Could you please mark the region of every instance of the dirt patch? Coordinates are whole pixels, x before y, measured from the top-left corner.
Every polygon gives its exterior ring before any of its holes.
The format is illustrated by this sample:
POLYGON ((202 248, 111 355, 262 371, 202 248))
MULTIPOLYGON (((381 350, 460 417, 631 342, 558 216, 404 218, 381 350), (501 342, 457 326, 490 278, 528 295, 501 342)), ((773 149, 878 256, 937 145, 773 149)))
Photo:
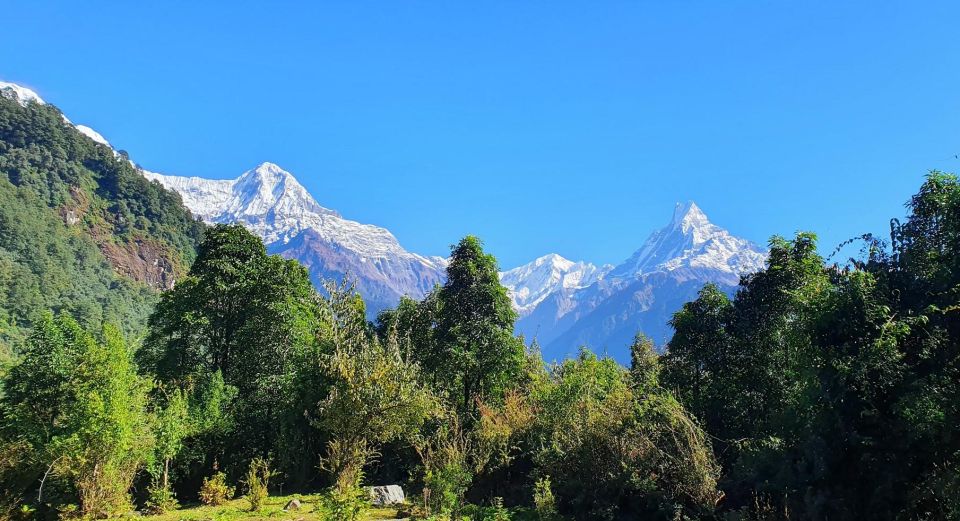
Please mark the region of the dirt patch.
POLYGON ((146 284, 157 289, 164 290, 173 288, 180 271, 173 259, 174 257, 168 249, 153 241, 141 239, 135 239, 129 242, 121 243, 110 241, 104 241, 100 243, 100 249, 116 271, 120 275, 146 284))

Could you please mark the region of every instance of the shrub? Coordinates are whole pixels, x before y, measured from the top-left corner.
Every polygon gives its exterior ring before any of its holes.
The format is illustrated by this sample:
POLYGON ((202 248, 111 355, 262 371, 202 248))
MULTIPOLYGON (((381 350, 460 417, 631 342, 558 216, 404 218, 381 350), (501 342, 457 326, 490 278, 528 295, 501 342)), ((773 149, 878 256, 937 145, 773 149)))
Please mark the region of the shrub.
POLYGON ((228 486, 226 482, 226 475, 222 472, 216 472, 212 477, 204 479, 199 494, 201 502, 206 505, 213 506, 221 505, 234 497, 235 491, 235 487, 228 486))
POLYGON ((691 518, 710 514, 718 497, 717 484, 719 469, 706 435, 695 421, 669 393, 660 390, 637 396, 633 392, 629 373, 613 360, 584 352, 578 359, 565 361, 537 391, 540 411, 535 429, 534 461, 542 475, 549 475, 556 479, 552 492, 562 512, 578 519, 604 520, 671 516, 678 511, 691 518))
POLYGON ((462 507, 464 495, 472 481, 473 476, 464 463, 459 461, 445 461, 435 468, 427 471, 424 480, 424 499, 427 507, 431 513, 440 513, 456 515, 462 507))
POLYGON ((258 457, 253 459, 250 463, 247 473, 246 478, 247 493, 245 497, 250 503, 250 511, 256 511, 260 509, 268 496, 269 480, 275 473, 270 469, 268 461, 258 457))
POLYGON ((352 487, 345 489, 341 489, 338 487, 331 487, 327 494, 322 498, 323 518, 330 521, 355 521, 360 519, 369 506, 369 500, 368 495, 364 490, 359 487, 352 487))
POLYGON ((540 521, 551 521, 557 518, 557 513, 555 499, 553 494, 549 477, 544 477, 536 481, 534 485, 534 504, 537 517, 540 521))
POLYGON ((510 521, 512 517, 507 509, 504 507, 502 498, 498 497, 494 497, 489 508, 480 510, 475 518, 478 521, 510 521))
POLYGON ((148 494, 148 498, 146 502, 146 511, 152 514, 162 514, 176 509, 179 505, 175 495, 170 488, 155 480, 147 489, 148 494))

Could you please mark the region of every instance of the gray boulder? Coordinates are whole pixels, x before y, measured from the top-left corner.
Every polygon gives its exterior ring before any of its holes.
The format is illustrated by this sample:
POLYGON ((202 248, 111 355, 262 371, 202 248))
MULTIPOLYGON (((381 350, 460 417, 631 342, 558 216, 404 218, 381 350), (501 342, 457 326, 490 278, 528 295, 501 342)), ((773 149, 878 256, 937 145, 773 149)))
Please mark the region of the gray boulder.
POLYGON ((405 497, 403 490, 399 485, 387 485, 385 486, 379 486, 367 487, 368 494, 372 505, 377 507, 396 505, 404 503, 405 497))
POLYGON ((300 510, 301 506, 301 502, 297 499, 291 499, 286 505, 283 510, 286 511, 296 511, 300 510))

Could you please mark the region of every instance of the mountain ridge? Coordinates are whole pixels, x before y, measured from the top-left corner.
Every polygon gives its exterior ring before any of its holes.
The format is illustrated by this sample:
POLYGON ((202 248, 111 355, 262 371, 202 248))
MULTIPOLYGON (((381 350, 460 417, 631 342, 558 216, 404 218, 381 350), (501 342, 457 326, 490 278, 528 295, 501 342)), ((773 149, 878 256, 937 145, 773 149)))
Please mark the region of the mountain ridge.
MULTIPOLYGON (((614 342, 626 347, 628 330, 643 329, 661 343, 668 339, 668 318, 682 302, 693 298, 701 286, 709 281, 731 292, 742 275, 762 268, 767 254, 762 248, 712 223, 694 201, 677 203, 669 224, 651 233, 631 256, 619 264, 598 266, 584 261, 572 261, 553 252, 499 274, 519 316, 517 331, 531 339, 535 337, 545 346, 545 353, 571 354, 579 342, 598 347, 614 342)), ((388 229, 344 218, 336 211, 322 206, 292 174, 272 162, 263 162, 233 179, 215 179, 170 175, 139 169, 143 176, 179 194, 185 206, 207 223, 240 223, 262 238, 270 251, 305 263, 318 287, 323 280, 351 278, 368 305, 368 314, 372 319, 379 310, 394 306, 402 296, 420 299, 445 279, 446 258, 422 256, 404 249, 388 229)), ((11 93, 23 106, 31 101, 46 103, 32 90, 13 84, 0 82, 0 93, 11 93)), ((90 127, 72 124, 64 115, 63 120, 94 141, 113 149, 107 139, 90 127)))

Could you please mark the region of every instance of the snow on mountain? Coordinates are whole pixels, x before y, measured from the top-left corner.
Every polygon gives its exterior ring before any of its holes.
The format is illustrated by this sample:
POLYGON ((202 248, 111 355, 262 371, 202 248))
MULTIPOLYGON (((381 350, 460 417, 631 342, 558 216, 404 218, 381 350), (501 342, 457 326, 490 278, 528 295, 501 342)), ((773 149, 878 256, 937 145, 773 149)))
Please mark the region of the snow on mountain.
POLYGON ((100 134, 93 129, 87 126, 78 124, 74 127, 83 134, 90 138, 96 142, 107 146, 112 148, 109 142, 100 134))
POLYGON ((696 204, 692 201, 676 205, 671 223, 650 235, 642 247, 629 258, 610 272, 609 277, 628 278, 659 271, 671 271, 682 268, 698 271, 727 274, 726 280, 736 282, 741 274, 753 272, 763 267, 766 257, 764 250, 747 240, 733 236, 728 231, 713 224, 696 204))
POLYGON ((173 176, 144 171, 145 176, 180 194, 186 206, 205 221, 212 223, 240 223, 262 238, 270 250, 299 260, 308 266, 316 282, 326 278, 340 279, 348 275, 356 281, 358 291, 367 299, 371 312, 393 305, 403 294, 420 299, 442 278, 446 265, 445 258, 420 256, 405 250, 387 229, 346 219, 336 212, 320 205, 292 175, 275 164, 266 162, 232 180, 214 180, 195 177, 173 176))
POLYGON ((522 266, 500 273, 501 284, 506 287, 517 311, 521 317, 528 315, 547 297, 560 290, 572 290, 587 287, 603 277, 613 266, 598 267, 590 263, 571 261, 557 254, 548 254, 522 266))
POLYGON ((28 102, 33 101, 39 104, 45 104, 44 100, 34 91, 25 87, 12 83, 0 81, 0 93, 7 97, 11 97, 17 100, 22 106, 26 106, 28 102))
MULTIPOLYGON (((265 162, 235 179, 223 180, 167 175, 143 170, 143 175, 180 194, 184 203, 195 215, 210 223, 240 223, 262 238, 270 251, 298 259, 307 266, 314 281, 319 284, 324 280, 350 278, 366 301, 371 316, 381 309, 395 305, 401 296, 422 297, 443 279, 447 262, 444 258, 422 256, 406 251, 387 229, 346 219, 336 212, 321 206, 291 174, 273 163, 265 162)), ((25 106, 30 102, 45 103, 34 90, 12 83, 0 81, 0 95, 13 99, 25 106)), ((76 129, 97 143, 113 148, 99 132, 85 125, 74 125, 76 129)), ((65 123, 72 124, 70 120, 63 116, 65 123)))
POLYGON ((666 226, 653 233, 631 257, 614 268, 605 270, 590 283, 570 290, 562 289, 556 284, 531 285, 541 289, 536 303, 521 316, 516 329, 528 338, 536 337, 542 346, 544 355, 549 359, 573 355, 584 344, 598 351, 606 351, 626 363, 629 340, 640 330, 662 345, 672 334, 668 322, 673 313, 685 302, 695 299, 698 291, 705 283, 713 283, 732 293, 739 280, 740 276, 763 268, 766 258, 766 251, 747 240, 735 236, 711 222, 694 202, 676 204, 672 219, 666 226))
MULTIPOLYGON (((741 275, 764 268, 766 251, 712 223, 694 202, 677 204, 670 224, 653 233, 631 257, 616 267, 571 261, 556 254, 546 255, 524 265, 499 274, 520 316, 516 329, 529 339, 538 338, 547 358, 571 355, 581 344, 610 353, 623 361, 630 338, 640 329, 662 344, 672 334, 666 321, 684 302, 694 299, 698 290, 709 281, 732 293, 741 275)), ((444 280, 447 258, 419 256, 404 249, 387 229, 346 219, 335 211, 321 206, 291 174, 272 163, 263 163, 235 179, 223 180, 167 175, 144 171, 143 175, 180 194, 186 207, 208 223, 240 223, 262 238, 270 251, 298 260, 308 268, 315 283, 328 279, 350 278, 367 303, 369 316, 396 303, 404 295, 419 299, 444 280)), ((32 90, 12 83, 0 82, 0 95, 22 103, 46 103, 32 90)), ((98 143, 113 148, 103 136, 88 126, 74 125, 79 131, 98 143)))
POLYGON ((279 242, 286 243, 305 230, 313 230, 347 248, 372 258, 391 255, 407 257, 431 266, 436 260, 406 252, 389 231, 380 227, 345 219, 336 212, 320 205, 292 175, 275 164, 266 162, 232 180, 213 180, 194 177, 171 176, 145 171, 145 176, 181 194, 186 206, 208 223, 242 223, 269 244, 279 242))
MULTIPOLYGON (((22 106, 26 106, 31 101, 41 105, 47 104, 36 92, 26 87, 13 83, 0 81, 0 95, 15 100, 22 106)), ((111 146, 104 137, 88 126, 82 125, 74 125, 65 115, 61 114, 61 116, 66 123, 73 125, 82 133, 96 142, 107 146, 111 146)))

